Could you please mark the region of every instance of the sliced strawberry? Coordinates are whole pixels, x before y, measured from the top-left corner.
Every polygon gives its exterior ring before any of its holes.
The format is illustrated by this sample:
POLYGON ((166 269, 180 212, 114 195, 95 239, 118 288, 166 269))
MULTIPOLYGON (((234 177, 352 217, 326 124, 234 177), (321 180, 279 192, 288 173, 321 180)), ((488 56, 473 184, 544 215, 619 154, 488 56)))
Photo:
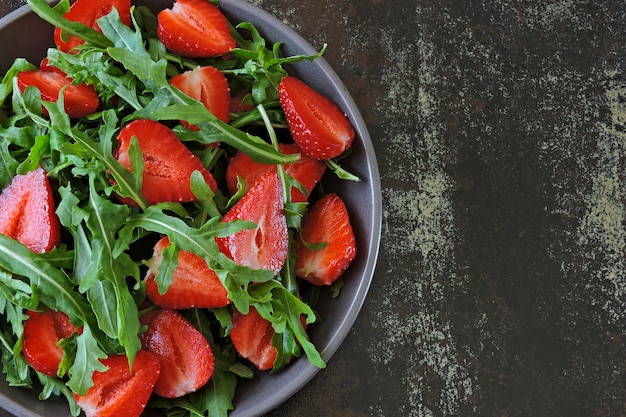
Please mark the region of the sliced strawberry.
POLYGON ((230 221, 240 219, 254 222, 258 226, 253 229, 245 229, 225 238, 216 238, 220 250, 238 264, 255 269, 271 270, 276 274, 281 270, 287 257, 288 247, 288 238, 281 182, 276 172, 269 172, 259 178, 237 203, 230 210, 223 218, 223 221, 230 221))
POLYGON ((313 245, 324 243, 328 244, 323 248, 318 250, 309 249, 299 240, 296 252, 296 263, 295 267, 297 276, 317 285, 326 285, 330 284, 342 275, 352 262, 356 255, 356 245, 353 231, 345 204, 336 194, 329 193, 316 202, 303 219, 301 236, 303 241, 313 245))
POLYGON ((68 338, 77 331, 76 327, 72 325, 67 315, 63 312, 51 310, 47 310, 43 312, 27 311, 29 318, 24 322, 23 341, 23 352, 24 356, 30 365, 36 370, 49 376, 57 376, 58 368, 64 353, 62 349, 57 343, 62 339, 68 338))
POLYGON ((39 253, 48 252, 60 243, 61 229, 58 217, 55 212, 55 204, 47 175, 43 168, 39 168, 24 175, 17 175, 0 195, 0 233, 17 240, 34 252, 39 253))
POLYGON ((312 157, 323 160, 337 157, 351 147, 355 135, 354 130, 349 120, 336 104, 320 94, 302 81, 292 76, 286 76, 280 81, 278 89, 279 99, 287 120, 291 134, 303 152, 312 157))
POLYGON ((236 43, 231 35, 227 20, 220 10, 208 0, 176 0, 172 8, 163 10, 157 15, 158 23, 158 37, 169 50, 177 54, 188 57, 213 57, 225 54, 235 48, 236 43))
MULTIPOLYGON (((291 196, 292 202, 307 202, 308 196, 319 181, 326 170, 326 164, 322 161, 312 158, 307 155, 302 154, 299 162, 285 165, 285 170, 287 174, 293 177, 301 183, 307 191, 307 195, 303 194, 299 189, 293 187, 291 196)), ((239 151, 230 159, 225 178, 228 189, 233 195, 237 190, 237 177, 240 176, 244 181, 248 188, 263 174, 270 171, 276 171, 276 166, 272 164, 265 164, 254 162, 245 152, 239 151)), ((300 152, 300 148, 295 144, 280 144, 280 150, 285 154, 292 154, 300 152)))
POLYGON ((158 269, 163 259, 163 250, 169 246, 171 241, 166 237, 162 237, 154 247, 154 255, 145 279, 147 296, 155 304, 163 308, 177 309, 200 308, 217 308, 226 306, 229 302, 228 293, 214 271, 210 269, 205 260, 190 252, 180 251, 178 257, 178 263, 173 273, 172 281, 165 294, 160 294, 155 279, 158 273, 158 269))
POLYGON ((230 158, 226 169, 225 178, 225 182, 228 190, 231 194, 235 194, 238 190, 238 176, 244 181, 246 192, 253 185, 258 178, 269 172, 276 172, 276 165, 272 164, 265 164, 256 162, 243 151, 237 151, 234 156, 230 158))
POLYGON ((141 324, 148 326, 148 330, 140 336, 143 348, 158 355, 161 366, 161 372, 153 391, 160 396, 167 398, 176 398, 195 391, 206 384, 212 375, 214 368, 214 360, 212 351, 206 339, 192 324, 176 311, 164 309, 151 311, 142 317, 141 324))
MULTIPOLYGON (((101 31, 96 21, 100 18, 110 13, 115 8, 118 12, 123 23, 130 27, 131 21, 131 15, 130 11, 131 5, 131 0, 77 0, 72 5, 64 17, 69 20, 82 23, 87 26, 99 31, 101 31)), ((68 37, 62 33, 61 28, 55 28, 54 35, 55 45, 63 52, 69 52, 74 48, 84 43, 82 39, 72 35, 68 37)))
POLYGON ((235 95, 230 97, 230 112, 234 113, 238 113, 250 111, 256 108, 255 106, 246 102, 246 96, 250 95, 252 90, 247 90, 235 95))
POLYGON ((108 369, 102 372, 94 371, 93 378, 94 385, 83 395, 74 394, 77 403, 85 413, 86 417, 138 417, 142 414, 153 391, 154 384, 159 376, 160 364, 158 357, 154 353, 139 350, 134 359, 131 372, 128 359, 125 355, 113 355, 101 361, 108 369))
POLYGON ((232 328, 230 334, 231 339, 238 353, 243 357, 247 359, 260 370, 267 370, 272 368, 277 356, 277 349, 272 345, 272 341, 274 334, 274 330, 270 322, 262 318, 254 307, 250 307, 248 314, 244 315, 237 310, 233 313, 232 322, 232 328))
MULTIPOLYGON (((83 83, 75 86, 70 78, 59 69, 49 65, 46 59, 43 60, 38 71, 25 71, 18 74, 17 81, 19 90, 23 93, 28 86, 36 87, 40 91, 42 100, 49 102, 57 102, 63 87, 64 109, 70 118, 79 118, 84 117, 93 113, 98 109, 100 103, 98 95, 93 86, 83 83)), ((47 111, 44 107, 43 112, 47 117, 47 111)))
POLYGON ((193 172, 197 170, 202 173, 208 185, 215 191, 217 187, 214 178, 201 162, 178 138, 173 131, 163 124, 152 120, 140 119, 131 122, 123 127, 118 136, 119 145, 115 152, 115 157, 127 170, 132 170, 128 152, 132 137, 136 137, 143 156, 144 168, 143 176, 142 191, 147 202, 152 205, 162 202, 188 202, 197 200, 191 190, 190 179, 193 172))
POLYGON ((224 122, 228 122, 230 118, 230 93, 228 81, 223 73, 214 67, 210 66, 203 66, 187 71, 176 76, 171 79, 170 83, 189 96, 204 104, 207 109, 224 122))

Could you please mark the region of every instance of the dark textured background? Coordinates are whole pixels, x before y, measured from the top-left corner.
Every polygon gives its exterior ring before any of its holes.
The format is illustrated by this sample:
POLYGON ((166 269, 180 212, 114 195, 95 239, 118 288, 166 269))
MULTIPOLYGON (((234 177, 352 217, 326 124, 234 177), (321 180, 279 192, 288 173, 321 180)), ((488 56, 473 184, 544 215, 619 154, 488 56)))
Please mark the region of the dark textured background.
MULTIPOLYGON (((383 234, 379 264, 368 298, 350 335, 322 373, 270 416, 506 416, 626 416, 625 347, 626 315, 626 181, 625 175, 626 127, 626 2, 614 1, 456 0, 320 0, 313 2, 286 0, 255 0, 254 4, 276 15, 316 47, 329 43, 326 58, 343 80, 364 116, 377 152, 384 197, 383 234)), ((1 0, 0 13, 5 14, 24 2, 1 0)))

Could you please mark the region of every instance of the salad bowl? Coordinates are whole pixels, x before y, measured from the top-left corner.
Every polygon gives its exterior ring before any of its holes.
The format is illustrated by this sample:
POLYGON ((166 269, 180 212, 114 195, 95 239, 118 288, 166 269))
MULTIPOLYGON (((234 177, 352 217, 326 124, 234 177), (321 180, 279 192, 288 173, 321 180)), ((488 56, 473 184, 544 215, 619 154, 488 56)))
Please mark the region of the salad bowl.
MULTIPOLYGON (((312 62, 304 61, 284 68, 292 75, 296 76, 333 101, 346 113, 356 132, 351 155, 342 161, 342 167, 360 178, 359 182, 339 180, 336 176, 326 175, 323 180, 325 191, 338 193, 345 202, 349 212, 357 241, 357 257, 344 276, 344 284, 339 297, 334 298, 325 290, 315 310, 325 319, 310 328, 309 336, 328 365, 332 366, 331 358, 348 334, 362 306, 374 275, 380 240, 382 212, 380 181, 374 150, 366 126, 358 109, 339 77, 322 57, 312 62)), ((258 372, 252 380, 240 380, 234 400, 234 409, 229 416, 237 417, 262 415, 275 408, 305 386, 321 369, 313 366, 303 354, 283 370, 274 374, 258 372)), ((53 44, 53 28, 25 6, 0 19, 0 69, 3 75, 16 57, 23 57, 33 63, 39 63, 53 44)), ((301 54, 310 55, 318 52, 298 34, 270 14, 242 0, 221 0, 220 6, 224 14, 235 24, 246 21, 256 26, 269 44, 282 41, 281 51, 284 56, 301 54)), ((18 417, 69 417, 70 413, 65 398, 55 398, 39 402, 37 386, 33 389, 10 387, 1 377, 0 386, 0 407, 18 417)), ((132 4, 148 6, 154 12, 171 6, 174 0, 135 0, 132 4)), ((156 416, 152 411, 146 411, 145 415, 156 416)))

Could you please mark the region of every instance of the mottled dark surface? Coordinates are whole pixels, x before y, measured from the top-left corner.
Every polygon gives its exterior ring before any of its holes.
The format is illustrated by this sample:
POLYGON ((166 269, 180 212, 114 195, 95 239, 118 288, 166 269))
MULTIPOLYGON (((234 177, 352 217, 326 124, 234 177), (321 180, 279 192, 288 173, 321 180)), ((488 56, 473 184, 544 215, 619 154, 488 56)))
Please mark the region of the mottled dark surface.
MULTIPOLYGON (((253 3, 279 17, 317 47, 329 43, 326 58, 342 78, 362 112, 377 151, 384 198, 383 236, 379 265, 366 303, 350 335, 322 373, 270 416, 554 416, 626 416, 625 348, 626 316, 626 185, 624 157, 626 150, 626 3, 619 1, 512 1, 352 0, 304 2, 285 0, 258 0, 253 3)), ((23 2, 1 0, 0 13, 5 14, 23 2)))

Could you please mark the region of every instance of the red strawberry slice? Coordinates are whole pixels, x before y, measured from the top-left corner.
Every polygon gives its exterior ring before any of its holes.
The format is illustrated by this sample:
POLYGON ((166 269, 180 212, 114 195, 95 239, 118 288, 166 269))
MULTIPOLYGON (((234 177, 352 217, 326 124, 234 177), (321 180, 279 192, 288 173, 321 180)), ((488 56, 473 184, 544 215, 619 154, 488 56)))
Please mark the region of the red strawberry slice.
POLYGON ((254 307, 250 307, 248 314, 244 315, 237 310, 233 313, 232 322, 232 328, 230 334, 231 339, 238 353, 243 357, 249 360, 258 370, 267 370, 272 368, 277 356, 277 350, 272 344, 272 339, 274 335, 274 330, 270 322, 262 318, 254 307))
POLYGON ((210 269, 205 260, 190 252, 180 251, 178 257, 178 263, 173 273, 172 282, 165 294, 160 294, 155 279, 158 273, 158 269, 163 259, 163 250, 169 246, 170 242, 167 237, 163 237, 156 244, 154 248, 154 255, 145 279, 147 296, 155 304, 163 308, 177 309, 200 308, 217 308, 226 306, 229 302, 227 291, 224 287, 214 271, 210 269))
MULTIPOLYGON (((292 202, 303 202, 307 201, 309 195, 324 173, 326 169, 326 164, 322 161, 310 157, 302 153, 300 162, 285 165, 285 170, 287 174, 293 177, 301 183, 307 189, 307 195, 303 194, 298 188, 292 188, 291 198, 292 202)), ((254 162, 245 152, 239 151, 231 158, 227 167, 225 180, 229 191, 233 194, 237 191, 237 177, 240 176, 244 181, 248 188, 263 174, 270 171, 276 171, 276 166, 272 164, 265 164, 254 162)), ((285 154, 292 154, 301 152, 297 144, 280 144, 280 150, 285 154)))
POLYGON ((355 135, 354 130, 349 120, 336 104, 320 94, 302 81, 292 76, 286 76, 280 81, 278 89, 279 99, 287 120, 291 134, 303 152, 312 157, 323 160, 335 158, 351 147, 355 135))
MULTIPOLYGON (((96 21, 100 18, 110 13, 115 8, 118 12, 123 23, 130 27, 131 21, 130 11, 131 5, 131 0, 77 0, 72 5, 64 17, 69 20, 82 23, 87 26, 99 31, 101 31, 96 21)), ((68 37, 62 33, 61 28, 55 28, 54 35, 55 46, 63 52, 69 52, 74 48, 84 43, 83 40, 73 35, 68 37)))
POLYGON ((43 168, 39 168, 24 175, 16 175, 0 196, 0 233, 17 240, 34 252, 39 253, 48 252, 60 243, 61 229, 58 217, 55 212, 55 204, 47 175, 43 168))
POLYGON ((27 311, 29 318, 24 322, 23 341, 23 354, 29 364, 36 370, 49 376, 57 377, 58 368, 64 353, 61 347, 56 344, 61 340, 67 338, 78 330, 72 325, 67 315, 63 312, 51 310, 47 310, 43 312, 27 311))
POLYGON ((224 122, 228 122, 230 118, 230 91, 228 82, 224 74, 213 66, 203 66, 187 71, 176 76, 171 79, 170 83, 189 96, 204 104, 207 109, 224 122))
POLYGON ((307 248, 302 242, 298 240, 298 247, 296 251, 296 263, 295 267, 297 276, 317 285, 327 285, 332 283, 344 273, 356 256, 356 245, 353 231, 345 204, 336 194, 329 193, 316 202, 303 219, 301 239, 310 244, 328 243, 324 248, 317 250, 307 248))
POLYGON ((148 326, 148 330, 140 336, 143 348, 158 355, 161 366, 161 373, 154 387, 154 392, 160 396, 167 398, 176 398, 195 391, 206 384, 213 374, 214 366, 214 360, 212 351, 205 337, 188 321, 180 314, 173 310, 153 310, 142 317, 141 324, 148 326))
POLYGON ((115 153, 115 157, 127 170, 132 170, 128 152, 132 137, 136 137, 143 156, 144 167, 142 189, 146 201, 151 205, 163 202, 188 202, 197 200, 191 191, 190 180, 193 171, 200 171, 213 191, 217 188, 214 178, 201 162, 178 138, 173 131, 163 124, 152 120, 140 119, 131 122, 122 128, 118 137, 119 145, 115 153))
POLYGON ((113 355, 101 361, 108 369, 103 372, 94 371, 93 378, 94 385, 83 395, 74 394, 77 403, 85 413, 86 417, 138 417, 142 414, 153 391, 154 384, 159 376, 160 364, 158 357, 152 353, 140 350, 134 359, 131 372, 128 359, 125 355, 113 355))
MULTIPOLYGON (((98 95, 93 86, 83 83, 75 86, 70 78, 60 70, 52 66, 48 65, 47 58, 43 60, 38 71, 25 71, 18 74, 17 81, 19 90, 23 93, 28 86, 34 86, 40 91, 42 100, 49 102, 57 102, 62 88, 63 87, 64 109, 70 118, 79 118, 84 117, 93 113, 98 109, 100 103, 98 95)), ((47 111, 44 107, 43 114, 47 116, 47 111)))
POLYGON ((230 112, 234 113, 238 113, 250 111, 256 108, 254 105, 246 102, 246 97, 251 94, 251 90, 247 90, 235 95, 230 97, 230 112))
POLYGON ((172 8, 163 10, 157 15, 158 23, 158 37, 169 50, 177 54, 188 57, 214 57, 225 54, 235 48, 236 43, 231 35, 227 20, 220 10, 208 0, 176 0, 172 8))
POLYGON ((273 164, 265 164, 256 162, 243 151, 237 151, 234 156, 230 158, 226 169, 225 178, 226 185, 228 190, 231 194, 235 194, 238 190, 238 177, 241 177, 245 184, 245 191, 249 190, 256 180, 268 172, 276 172, 276 166, 273 164))
POLYGON ((220 250, 239 265, 247 266, 253 269, 272 270, 276 275, 282 268, 286 259, 288 250, 288 238, 281 182, 276 172, 269 172, 259 178, 237 203, 226 214, 222 220, 229 221, 240 219, 254 222, 258 226, 253 229, 245 229, 225 238, 216 238, 220 250))

